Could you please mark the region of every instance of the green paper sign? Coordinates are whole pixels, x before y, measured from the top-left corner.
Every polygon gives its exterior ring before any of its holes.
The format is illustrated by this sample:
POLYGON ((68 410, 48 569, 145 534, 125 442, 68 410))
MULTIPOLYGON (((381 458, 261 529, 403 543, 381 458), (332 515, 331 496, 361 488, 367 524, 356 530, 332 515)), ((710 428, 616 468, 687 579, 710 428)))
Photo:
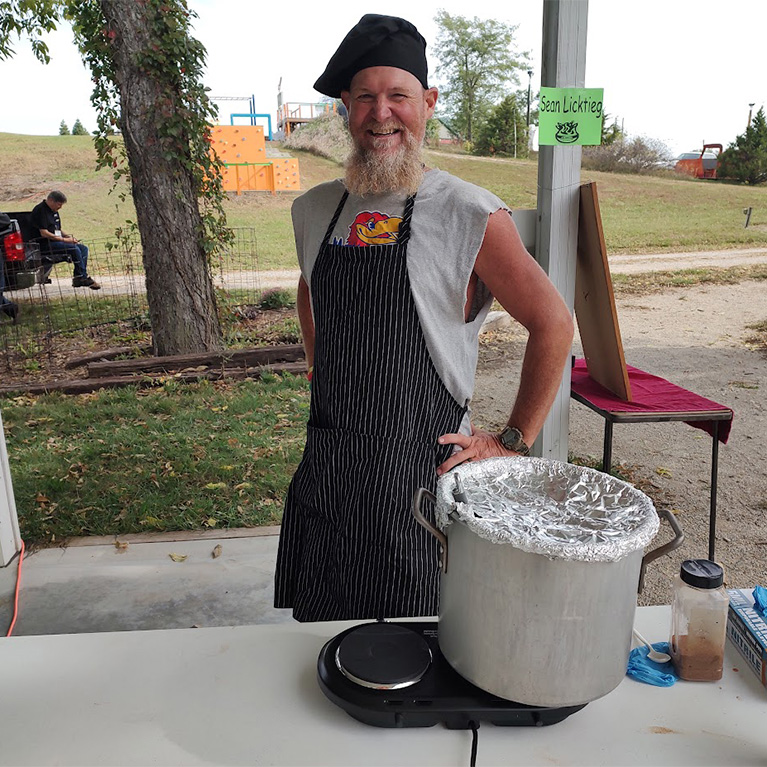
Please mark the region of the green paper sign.
POLYGON ((603 89, 567 88, 558 88, 542 87, 540 91, 539 106, 539 145, 555 146, 578 145, 601 145, 601 139, 603 116, 603 89))

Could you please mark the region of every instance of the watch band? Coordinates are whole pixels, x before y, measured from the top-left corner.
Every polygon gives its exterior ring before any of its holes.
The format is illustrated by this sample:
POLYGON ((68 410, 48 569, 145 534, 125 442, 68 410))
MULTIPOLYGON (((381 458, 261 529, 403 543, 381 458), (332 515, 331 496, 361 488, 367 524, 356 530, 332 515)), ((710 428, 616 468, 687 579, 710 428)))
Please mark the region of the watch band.
POLYGON ((530 448, 524 441, 522 431, 516 427, 508 426, 499 434, 499 439, 504 448, 518 453, 524 456, 529 456, 530 448))

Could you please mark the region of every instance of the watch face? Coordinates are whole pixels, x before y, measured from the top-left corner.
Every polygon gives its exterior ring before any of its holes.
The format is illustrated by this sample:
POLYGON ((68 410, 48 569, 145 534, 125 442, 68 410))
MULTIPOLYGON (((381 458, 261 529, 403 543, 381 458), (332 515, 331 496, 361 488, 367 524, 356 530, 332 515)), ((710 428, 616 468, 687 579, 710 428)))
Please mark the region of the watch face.
POLYGON ((523 440, 523 436, 520 430, 515 427, 507 427, 500 433, 500 440, 505 448, 519 453, 526 456, 529 452, 529 448, 523 440))
POLYGON ((514 451, 521 441, 522 443, 522 436, 520 430, 512 427, 505 428, 500 435, 501 441, 506 448, 514 451))

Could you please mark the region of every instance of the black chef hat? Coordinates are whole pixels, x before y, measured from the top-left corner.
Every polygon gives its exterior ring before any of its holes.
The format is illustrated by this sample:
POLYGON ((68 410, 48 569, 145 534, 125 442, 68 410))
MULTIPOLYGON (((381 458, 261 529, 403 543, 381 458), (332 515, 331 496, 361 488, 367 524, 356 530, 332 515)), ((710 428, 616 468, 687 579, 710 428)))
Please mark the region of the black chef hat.
POLYGON ((411 72, 427 89, 428 72, 425 52, 426 42, 413 24, 401 18, 367 13, 348 33, 330 60, 324 72, 313 86, 317 91, 331 97, 338 98, 343 90, 348 90, 353 76, 363 69, 375 66, 391 66, 411 72))

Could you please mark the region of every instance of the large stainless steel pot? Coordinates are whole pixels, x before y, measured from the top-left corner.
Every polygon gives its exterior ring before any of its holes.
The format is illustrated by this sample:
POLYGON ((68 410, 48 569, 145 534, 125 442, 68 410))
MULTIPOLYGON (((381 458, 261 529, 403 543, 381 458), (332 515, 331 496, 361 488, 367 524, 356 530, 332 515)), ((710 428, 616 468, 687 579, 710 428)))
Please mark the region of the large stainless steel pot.
POLYGON ((650 499, 632 486, 594 470, 542 459, 499 458, 462 465, 439 479, 436 497, 423 488, 415 492, 413 512, 417 520, 438 538, 442 546, 439 642, 442 653, 456 671, 475 685, 502 698, 537 706, 573 706, 595 700, 613 690, 626 674, 638 585, 645 563, 681 544, 683 536, 672 514, 664 513, 675 532, 675 539, 643 557, 643 549, 658 529, 658 518, 650 499), (487 496, 488 477, 523 475, 516 483, 519 497, 511 499, 512 515, 504 518, 505 497, 498 500, 499 519, 494 518, 495 511, 472 503, 472 487, 487 496), (422 509, 425 498, 435 503, 438 527, 427 520, 422 509), (572 519, 583 513, 584 534, 572 541, 572 519), (570 503, 562 527, 544 522, 570 503), (618 531, 605 541, 588 526, 604 530, 612 524, 618 531), (600 510, 596 515, 587 508, 598 494, 600 510))

